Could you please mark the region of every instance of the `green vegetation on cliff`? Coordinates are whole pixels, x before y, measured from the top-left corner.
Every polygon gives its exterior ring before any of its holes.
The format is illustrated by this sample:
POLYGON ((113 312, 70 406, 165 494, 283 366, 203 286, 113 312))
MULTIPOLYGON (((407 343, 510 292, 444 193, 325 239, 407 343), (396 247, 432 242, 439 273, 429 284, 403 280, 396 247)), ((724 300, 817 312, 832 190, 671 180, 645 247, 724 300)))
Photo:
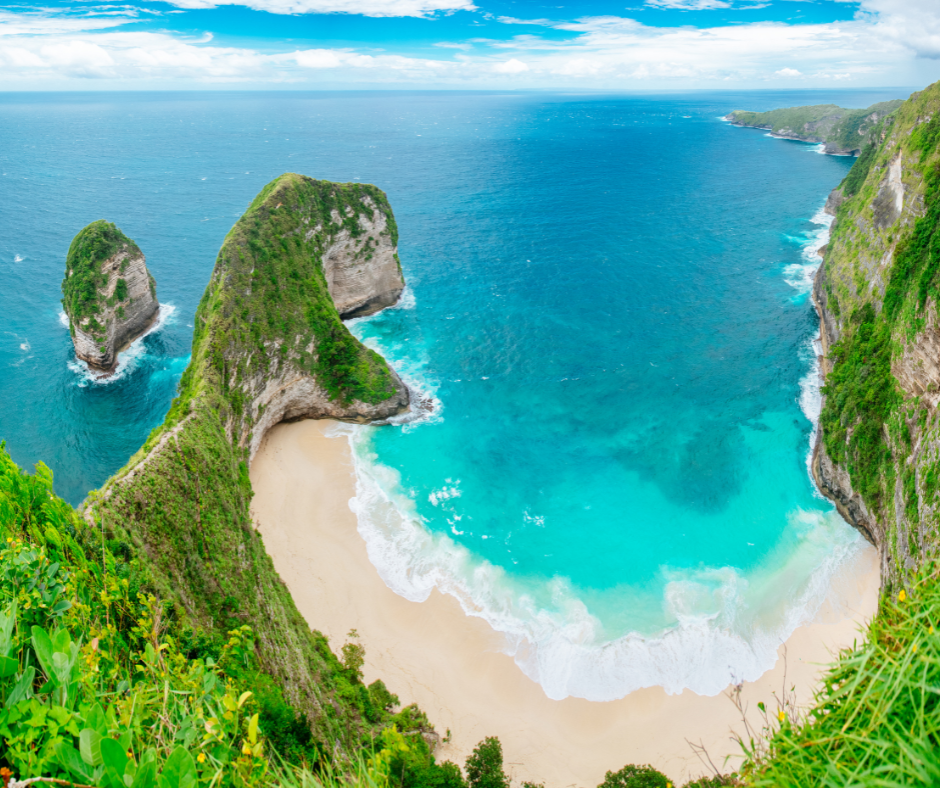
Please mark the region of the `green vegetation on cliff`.
POLYGON ((927 326, 933 323, 940 286, 940 116, 940 89, 936 85, 913 97, 859 158, 841 186, 848 199, 840 206, 819 284, 825 309, 837 319, 828 355, 833 369, 827 376, 821 421, 823 442, 829 458, 847 470, 854 490, 886 528, 889 574, 884 580, 890 585, 918 566, 930 545, 937 542, 933 508, 921 500, 925 492, 931 496, 929 466, 910 461, 916 446, 928 447, 937 425, 928 390, 905 391, 895 376, 905 367, 915 376, 923 365, 909 358, 909 350, 927 326), (912 208, 898 210, 898 199, 912 208), (884 259, 892 260, 885 271, 884 259))
MULTIPOLYGON (((398 701, 379 680, 366 688, 361 678, 361 647, 350 644, 341 663, 323 643, 318 658, 324 695, 338 708, 356 707, 371 727, 364 727, 354 749, 343 753, 340 739, 315 739, 304 719, 286 701, 277 681, 260 667, 258 643, 251 626, 241 623, 222 638, 212 638, 158 596, 146 555, 135 556, 129 546, 88 523, 52 492, 52 473, 41 464, 33 476, 20 472, 0 443, 0 765, 19 779, 42 777, 71 781, 87 788, 219 788, 247 786, 401 788, 465 788, 458 768, 452 764, 436 764, 423 734, 431 729, 424 715, 413 705, 393 714, 398 701)), ((332 733, 341 736, 342 713, 334 715, 332 733)))
POLYGON ((911 97, 897 112, 874 127, 870 142, 839 188, 843 196, 814 291, 821 314, 827 371, 818 452, 834 464, 836 472, 814 463, 816 475, 850 518, 858 518, 882 550, 883 588, 880 610, 867 629, 865 643, 841 654, 827 674, 810 710, 800 713, 785 698, 775 711, 763 709, 765 726, 745 745, 751 756, 742 773, 746 785, 766 786, 916 786, 940 784, 940 703, 936 689, 940 682, 940 575, 934 562, 938 540, 937 505, 940 501, 940 425, 937 413, 936 365, 940 363, 940 346, 935 341, 940 290, 940 82, 911 97))
POLYGON ((259 414, 251 409, 252 392, 280 371, 312 375, 335 401, 383 401, 395 391, 392 375, 383 359, 354 339, 339 318, 328 292, 321 261, 328 226, 356 231, 355 210, 366 196, 391 215, 385 195, 374 187, 360 184, 340 185, 287 174, 266 186, 225 239, 208 287, 196 313, 192 358, 164 424, 155 430, 129 464, 85 503, 84 515, 112 541, 147 567, 147 587, 210 648, 218 649, 233 629, 251 623, 259 669, 272 680, 321 750, 355 752, 387 715, 363 685, 349 680, 323 635, 310 629, 275 570, 249 515, 251 492, 245 443, 259 414))
POLYGON ((846 109, 831 104, 784 108, 760 113, 740 110, 733 111, 729 117, 736 124, 771 130, 775 134, 828 144, 833 152, 849 153, 862 150, 870 138, 875 127, 881 119, 895 111, 903 102, 899 100, 876 103, 866 109, 846 109))
MULTIPOLYGON (((92 318, 85 329, 98 334, 103 328, 95 318, 103 301, 103 295, 100 291, 107 285, 108 277, 101 269, 102 264, 123 248, 134 254, 142 253, 135 242, 126 236, 112 223, 100 219, 88 225, 77 234, 70 245, 66 262, 66 274, 62 284, 63 298, 62 303, 71 323, 80 323, 87 318, 92 318)), ((117 301, 123 301, 128 293, 124 282, 124 296, 115 293, 117 301)))

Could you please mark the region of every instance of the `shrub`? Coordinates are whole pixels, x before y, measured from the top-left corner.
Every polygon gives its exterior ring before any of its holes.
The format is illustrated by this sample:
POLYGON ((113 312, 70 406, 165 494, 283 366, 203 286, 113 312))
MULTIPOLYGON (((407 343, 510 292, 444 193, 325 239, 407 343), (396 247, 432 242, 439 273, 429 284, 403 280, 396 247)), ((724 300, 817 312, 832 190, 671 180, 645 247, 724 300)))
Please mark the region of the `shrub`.
POLYGON ((472 754, 467 758, 465 770, 470 788, 509 788, 509 782, 503 770, 503 757, 501 744, 497 737, 487 737, 477 745, 472 754))
POLYGON ((604 782, 597 788, 673 788, 667 777, 650 766, 627 765, 617 772, 607 771, 604 782))

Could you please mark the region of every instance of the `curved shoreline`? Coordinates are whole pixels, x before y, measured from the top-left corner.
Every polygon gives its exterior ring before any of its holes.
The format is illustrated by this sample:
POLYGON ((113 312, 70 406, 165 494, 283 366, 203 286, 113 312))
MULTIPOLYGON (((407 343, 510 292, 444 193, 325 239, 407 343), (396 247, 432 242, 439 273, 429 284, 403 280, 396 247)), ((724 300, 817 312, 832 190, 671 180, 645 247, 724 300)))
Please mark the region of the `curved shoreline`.
MULTIPOLYGON (((701 741, 717 764, 729 755, 728 769, 733 768, 741 752, 730 736, 740 725, 737 711, 725 695, 701 696, 687 690, 672 697, 659 687, 639 690, 618 701, 595 702, 574 698, 549 700, 540 686, 528 678, 503 651, 504 639, 481 619, 466 616, 455 599, 435 590, 425 602, 410 602, 387 588, 369 559, 348 501, 356 495, 353 461, 347 440, 323 435, 331 423, 308 421, 274 427, 252 463, 251 476, 255 494, 251 512, 277 569, 309 624, 327 634, 335 648, 342 644, 349 629, 357 628, 366 651, 365 676, 368 683, 380 677, 404 704, 417 702, 443 736, 449 728, 453 736, 437 755, 460 763, 483 736, 499 735, 514 778, 594 788, 608 771, 629 763, 651 763, 678 782, 706 773, 686 740, 701 741)), ((795 685, 800 703, 810 700, 820 665, 829 662, 832 651, 852 645, 859 627, 876 611, 880 578, 875 552, 867 547, 834 584, 835 604, 825 604, 813 623, 798 628, 777 653, 789 655, 756 681, 744 684, 743 697, 752 709, 760 700, 771 703, 786 685, 795 685), (841 612, 847 599, 862 599, 847 616, 841 612)))

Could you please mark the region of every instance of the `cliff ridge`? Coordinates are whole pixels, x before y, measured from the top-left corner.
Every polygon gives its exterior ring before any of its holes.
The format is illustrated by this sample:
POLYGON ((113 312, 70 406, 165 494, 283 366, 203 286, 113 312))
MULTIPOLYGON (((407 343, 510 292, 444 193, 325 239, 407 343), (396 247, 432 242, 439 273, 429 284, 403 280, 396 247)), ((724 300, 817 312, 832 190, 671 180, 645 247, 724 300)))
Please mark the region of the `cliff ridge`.
POLYGON ((735 110, 724 118, 735 125, 769 130, 775 137, 824 144, 826 153, 837 155, 858 155, 868 142, 873 128, 902 104, 901 100, 876 103, 866 109, 848 109, 829 104, 778 109, 760 113, 751 111, 735 110))
POLYGON ((871 127, 870 140, 841 185, 828 197, 827 210, 835 216, 823 262, 814 278, 813 300, 820 318, 821 370, 824 377, 822 413, 811 467, 820 490, 835 502, 841 514, 881 551, 883 583, 889 588, 901 583, 937 552, 940 521, 940 421, 937 409, 940 398, 940 321, 936 310, 940 293, 940 259, 935 250, 940 234, 940 82, 912 96, 894 113, 871 127))
POLYGON ((348 701, 333 696, 333 657, 324 636, 310 630, 276 571, 250 518, 251 485, 247 467, 269 428, 283 420, 326 417, 351 421, 380 421, 409 409, 409 389, 378 354, 362 345, 343 324, 337 302, 351 315, 374 311, 397 298, 404 284, 396 258, 397 227, 385 194, 372 185, 331 183, 288 172, 266 185, 224 239, 210 281, 195 314, 192 356, 167 417, 125 467, 88 498, 82 510, 87 521, 99 524, 108 540, 129 544, 134 554, 145 555, 155 593, 208 638, 221 638, 247 621, 253 625, 260 667, 282 686, 286 700, 305 717, 315 738, 331 747, 353 747, 367 720, 353 703, 351 717, 345 718, 348 701))

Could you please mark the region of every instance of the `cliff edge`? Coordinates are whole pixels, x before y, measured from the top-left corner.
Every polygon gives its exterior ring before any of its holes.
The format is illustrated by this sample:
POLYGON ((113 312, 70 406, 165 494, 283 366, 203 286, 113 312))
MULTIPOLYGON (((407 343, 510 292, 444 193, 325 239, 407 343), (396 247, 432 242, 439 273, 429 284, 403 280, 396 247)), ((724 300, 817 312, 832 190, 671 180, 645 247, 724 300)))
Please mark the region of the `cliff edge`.
POLYGON ((775 137, 824 144, 826 153, 837 155, 858 155, 868 143, 872 131, 882 120, 900 107, 903 102, 899 100, 878 103, 866 109, 847 109, 833 105, 817 105, 779 109, 761 113, 738 110, 732 112, 724 118, 735 125, 769 130, 775 137))
POLYGON ((937 550, 940 519, 940 325, 937 305, 940 298, 940 158, 940 82, 910 97, 895 113, 872 126, 867 145, 840 186, 827 200, 827 210, 836 215, 823 261, 814 280, 813 299, 820 317, 824 400, 811 469, 819 487, 836 504, 841 514, 881 550, 883 583, 890 588, 918 569, 937 550))
POLYGON ((118 353, 147 331, 158 315, 159 305, 156 296, 156 283, 147 268, 145 258, 137 244, 122 233, 114 224, 99 220, 88 225, 77 234, 70 245, 62 287, 64 307, 77 356, 95 370, 111 374, 116 368, 118 353))
POLYGON ((340 315, 365 314, 394 302, 404 285, 397 259, 397 228, 385 194, 372 185, 331 183, 287 173, 266 186, 227 235, 195 317, 192 356, 167 417, 128 464, 84 503, 84 518, 99 525, 107 538, 145 557, 155 592, 205 637, 218 639, 249 621, 255 632, 258 663, 279 682, 289 703, 304 714, 315 738, 331 749, 354 746, 369 718, 368 701, 336 697, 335 661, 324 636, 310 630, 281 581, 250 518, 251 486, 247 467, 269 428, 283 420, 326 417, 360 422, 386 419, 409 409, 409 390, 381 357, 351 336, 340 315))

